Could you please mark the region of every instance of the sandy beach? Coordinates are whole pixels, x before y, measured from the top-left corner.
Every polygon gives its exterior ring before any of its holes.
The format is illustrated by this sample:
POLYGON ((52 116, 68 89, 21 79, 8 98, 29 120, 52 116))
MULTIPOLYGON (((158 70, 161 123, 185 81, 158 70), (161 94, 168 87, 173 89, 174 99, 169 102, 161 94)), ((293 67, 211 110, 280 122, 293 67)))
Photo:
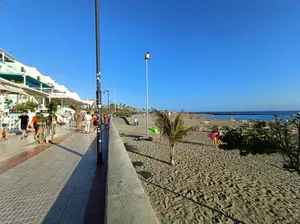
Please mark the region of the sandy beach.
MULTIPOLYGON (((159 136, 151 135, 155 141, 134 141, 133 136, 145 133, 144 119, 140 117, 139 121, 141 125, 137 127, 128 125, 120 118, 115 118, 114 121, 142 184, 161 223, 235 223, 233 222, 262 224, 271 223, 300 223, 300 175, 295 172, 291 173, 282 169, 282 163, 280 155, 249 155, 241 158, 238 150, 226 151, 211 147, 207 132, 198 131, 189 136, 185 141, 176 146, 176 165, 172 167, 168 164, 169 160, 169 148, 165 139, 160 143, 159 136)), ((205 125, 201 119, 186 119, 187 125, 196 124, 207 128, 216 122, 220 125, 224 125, 224 121, 214 121, 205 125)))

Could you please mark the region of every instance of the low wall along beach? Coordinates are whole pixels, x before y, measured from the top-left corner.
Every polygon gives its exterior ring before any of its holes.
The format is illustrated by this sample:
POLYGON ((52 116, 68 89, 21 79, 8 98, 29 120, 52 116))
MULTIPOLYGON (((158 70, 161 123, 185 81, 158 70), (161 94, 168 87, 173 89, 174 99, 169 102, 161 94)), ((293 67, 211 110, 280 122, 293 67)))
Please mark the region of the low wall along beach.
POLYGON ((106 214, 106 223, 111 224, 154 224, 158 222, 149 200, 141 184, 122 141, 116 128, 113 122, 111 122, 110 129, 109 138, 108 161, 107 181, 106 214))

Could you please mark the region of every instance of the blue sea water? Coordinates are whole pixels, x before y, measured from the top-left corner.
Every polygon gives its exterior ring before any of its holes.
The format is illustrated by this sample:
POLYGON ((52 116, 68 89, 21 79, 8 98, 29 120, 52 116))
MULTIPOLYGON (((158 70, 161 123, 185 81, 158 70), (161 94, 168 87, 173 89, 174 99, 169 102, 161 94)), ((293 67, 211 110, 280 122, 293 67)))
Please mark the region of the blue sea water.
POLYGON ((298 111, 273 111, 275 112, 269 111, 254 111, 234 112, 215 112, 199 113, 201 118, 215 119, 222 120, 228 120, 232 117, 236 120, 249 120, 247 121, 253 120, 257 120, 270 121, 274 119, 274 117, 271 113, 275 113, 280 116, 284 116, 285 119, 289 119, 290 115, 298 113, 300 110, 298 111))

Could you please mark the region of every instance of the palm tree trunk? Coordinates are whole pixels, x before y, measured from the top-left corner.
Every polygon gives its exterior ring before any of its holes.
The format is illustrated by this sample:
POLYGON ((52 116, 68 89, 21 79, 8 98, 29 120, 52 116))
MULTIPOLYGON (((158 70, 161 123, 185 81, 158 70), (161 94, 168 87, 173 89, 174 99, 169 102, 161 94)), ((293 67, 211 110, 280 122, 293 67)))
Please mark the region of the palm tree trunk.
POLYGON ((43 124, 40 124, 39 131, 39 144, 42 144, 43 142, 43 124))
POLYGON ((170 153, 170 165, 175 165, 175 157, 174 159, 175 153, 175 146, 171 146, 170 153))
POLYGON ((51 142, 53 142, 54 138, 54 125, 52 120, 51 127, 51 142))

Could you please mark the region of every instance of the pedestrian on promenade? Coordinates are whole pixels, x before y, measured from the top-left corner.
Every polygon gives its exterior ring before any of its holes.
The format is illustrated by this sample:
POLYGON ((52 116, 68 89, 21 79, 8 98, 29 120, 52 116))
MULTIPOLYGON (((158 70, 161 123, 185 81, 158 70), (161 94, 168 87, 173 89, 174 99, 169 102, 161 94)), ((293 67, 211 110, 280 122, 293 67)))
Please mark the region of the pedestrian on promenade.
POLYGON ((106 128, 108 128, 109 121, 109 117, 110 116, 106 115, 104 117, 104 123, 106 128))
POLYGON ((96 113, 94 113, 92 118, 93 122, 94 133, 96 134, 97 130, 98 121, 98 117, 96 113))
POLYGON ((46 141, 47 143, 53 140, 55 136, 55 132, 56 118, 55 114, 51 115, 51 113, 48 117, 47 122, 47 134, 46 141))
POLYGON ((21 128, 22 134, 21 139, 24 139, 22 138, 27 137, 27 135, 26 131, 28 127, 29 121, 29 116, 28 116, 26 111, 23 111, 22 115, 19 118, 21 128))
POLYGON ((7 111, 5 114, 4 112, 2 119, 1 126, 3 130, 3 133, 1 130, 1 137, 4 132, 4 135, 3 136, 5 140, 7 140, 8 134, 8 128, 10 120, 8 116, 8 115, 7 111))
POLYGON ((72 112, 69 112, 69 117, 68 115, 69 121, 69 126, 70 128, 73 122, 73 117, 72 112))
POLYGON ((35 130, 35 135, 34 139, 37 140, 38 139, 39 131, 39 126, 38 121, 36 116, 37 115, 33 116, 32 120, 33 126, 35 130))
POLYGON ((85 116, 85 123, 86 121, 85 126, 85 133, 89 134, 90 130, 90 126, 92 118, 89 112, 87 112, 87 114, 85 116))

